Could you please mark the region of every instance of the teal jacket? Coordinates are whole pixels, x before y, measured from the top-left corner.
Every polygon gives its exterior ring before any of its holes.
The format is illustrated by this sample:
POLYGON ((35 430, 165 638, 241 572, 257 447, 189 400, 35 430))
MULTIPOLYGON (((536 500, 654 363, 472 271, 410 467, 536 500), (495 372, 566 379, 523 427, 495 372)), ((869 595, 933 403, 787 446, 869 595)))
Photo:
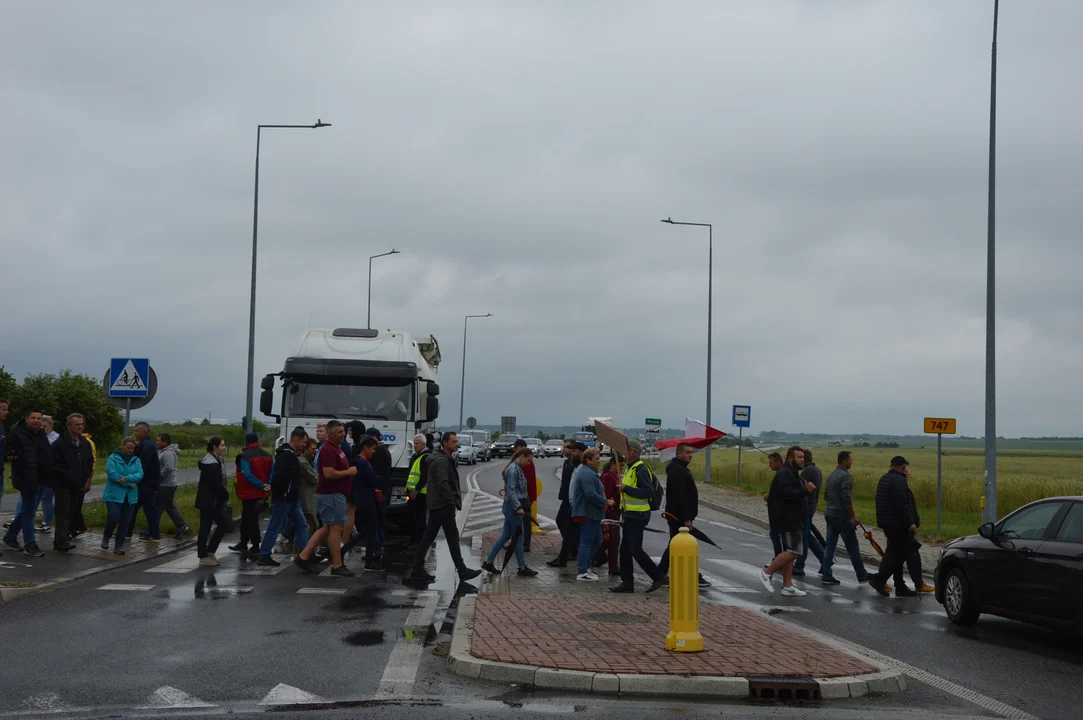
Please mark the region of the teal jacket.
POLYGON ((102 496, 103 501, 122 503, 126 501, 134 506, 138 500, 137 484, 143 479, 143 468, 140 459, 135 455, 126 458, 119 448, 109 456, 106 466, 107 481, 102 496), (120 484, 120 477, 126 477, 125 485, 120 484))

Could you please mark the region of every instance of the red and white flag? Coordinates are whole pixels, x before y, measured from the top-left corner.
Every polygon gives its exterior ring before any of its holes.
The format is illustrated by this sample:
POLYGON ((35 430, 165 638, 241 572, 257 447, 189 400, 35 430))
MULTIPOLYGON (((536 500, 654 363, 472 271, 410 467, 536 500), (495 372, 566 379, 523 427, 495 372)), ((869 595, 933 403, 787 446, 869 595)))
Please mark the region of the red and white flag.
POLYGON ((686 417, 685 438, 662 440, 655 442, 655 446, 660 452, 660 460, 665 461, 672 460, 675 456, 677 446, 681 444, 689 444, 698 450, 708 447, 726 435, 726 433, 698 421, 686 417))

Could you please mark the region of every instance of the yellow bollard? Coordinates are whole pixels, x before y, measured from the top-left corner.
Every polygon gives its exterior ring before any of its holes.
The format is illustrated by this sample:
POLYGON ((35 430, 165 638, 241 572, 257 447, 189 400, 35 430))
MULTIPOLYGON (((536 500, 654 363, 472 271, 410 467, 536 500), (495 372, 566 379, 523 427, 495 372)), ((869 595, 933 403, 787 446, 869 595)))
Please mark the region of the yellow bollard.
MULTIPOLYGON (((534 521, 531 526, 531 533, 534 535, 546 535, 547 531, 541 529, 537 523, 538 509, 538 501, 536 498, 531 507, 531 514, 534 521)), ((539 499, 543 488, 543 484, 540 477, 536 477, 537 495, 539 499)))
POLYGON ((689 532, 688 528, 682 527, 677 535, 673 537, 669 545, 670 563, 670 630, 666 637, 666 649, 671 651, 686 652, 700 652, 704 649, 702 636, 699 631, 698 544, 689 532))

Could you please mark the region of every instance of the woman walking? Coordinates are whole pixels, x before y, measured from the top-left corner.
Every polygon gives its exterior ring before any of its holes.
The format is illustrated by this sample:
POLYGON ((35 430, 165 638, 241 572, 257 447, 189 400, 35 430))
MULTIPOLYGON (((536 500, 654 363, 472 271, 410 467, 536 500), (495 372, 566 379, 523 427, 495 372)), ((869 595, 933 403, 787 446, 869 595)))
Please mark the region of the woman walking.
POLYGON ((580 524, 580 542, 578 554, 578 574, 576 579, 580 581, 596 582, 600 579, 591 570, 591 562, 601 542, 601 522, 607 507, 615 505, 614 501, 606 498, 603 484, 598 474, 600 463, 600 451, 594 446, 582 454, 582 462, 572 486, 572 518, 580 524))
POLYGON ((208 441, 206 454, 198 463, 200 474, 195 504, 200 513, 200 522, 197 545, 197 553, 200 565, 215 566, 221 564, 215 554, 224 534, 232 530, 232 519, 227 510, 229 495, 225 466, 222 458, 226 451, 226 443, 221 437, 215 436, 208 441), (215 526, 213 536, 211 530, 212 522, 215 526))
POLYGON ((143 478, 144 471, 139 458, 135 456, 136 444, 135 438, 130 436, 123 439, 119 448, 110 455, 106 467, 106 485, 103 491, 103 499, 107 507, 107 518, 101 545, 102 550, 108 550, 110 537, 116 532, 115 555, 125 555, 124 544, 138 498, 137 486, 143 478))
POLYGON ((521 447, 515 452, 503 471, 505 485, 504 490, 503 513, 505 518, 502 533, 494 543, 486 562, 482 564, 482 569, 490 573, 496 574, 500 572, 494 565, 494 560, 506 542, 514 539, 515 552, 519 568, 517 576, 526 578, 535 577, 538 573, 527 566, 525 559, 522 520, 526 513, 527 499, 527 487, 523 467, 533 461, 533 454, 529 447, 521 447))

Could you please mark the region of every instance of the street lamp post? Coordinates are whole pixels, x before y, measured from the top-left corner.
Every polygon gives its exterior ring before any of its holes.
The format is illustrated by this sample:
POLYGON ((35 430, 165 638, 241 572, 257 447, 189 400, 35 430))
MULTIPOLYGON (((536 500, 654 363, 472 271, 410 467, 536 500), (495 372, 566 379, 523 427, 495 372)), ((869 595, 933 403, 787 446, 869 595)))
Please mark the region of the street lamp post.
POLYGON ((465 366, 466 356, 467 334, 467 328, 468 320, 472 318, 487 318, 492 316, 492 312, 484 315, 466 315, 464 319, 464 337, 461 381, 460 390, 460 402, 459 423, 456 431, 461 430, 463 423, 463 415, 465 388, 465 366))
POLYGON ((986 346, 985 431, 985 465, 983 522, 997 522, 996 433, 995 317, 995 161, 997 42, 999 0, 994 1, 993 35, 991 53, 991 72, 987 233, 987 321, 986 346))
MULTIPOLYGON (((712 365, 712 324, 713 302, 713 225, 708 223, 682 222, 668 218, 661 221, 668 224, 701 227, 708 227, 709 247, 708 280, 708 317, 707 340, 707 367, 706 390, 706 414, 705 423, 710 427, 711 421, 712 387, 711 381, 712 365)), ((712 479, 711 470, 711 445, 705 449, 705 481, 710 483, 712 479)))
POLYGON ((256 304, 257 248, 258 211, 259 167, 259 154, 262 129, 314 129, 331 126, 331 123, 324 123, 319 118, 316 123, 309 125, 272 125, 262 124, 257 126, 257 142, 255 164, 254 201, 252 244, 251 282, 250 289, 250 306, 246 403, 246 412, 244 420, 245 430, 250 430, 253 422, 254 353, 256 304))
POLYGON ((371 286, 372 260, 377 258, 397 254, 401 254, 394 247, 391 251, 369 257, 368 285, 368 299, 367 303, 368 307, 367 312, 366 328, 371 330, 371 286))

